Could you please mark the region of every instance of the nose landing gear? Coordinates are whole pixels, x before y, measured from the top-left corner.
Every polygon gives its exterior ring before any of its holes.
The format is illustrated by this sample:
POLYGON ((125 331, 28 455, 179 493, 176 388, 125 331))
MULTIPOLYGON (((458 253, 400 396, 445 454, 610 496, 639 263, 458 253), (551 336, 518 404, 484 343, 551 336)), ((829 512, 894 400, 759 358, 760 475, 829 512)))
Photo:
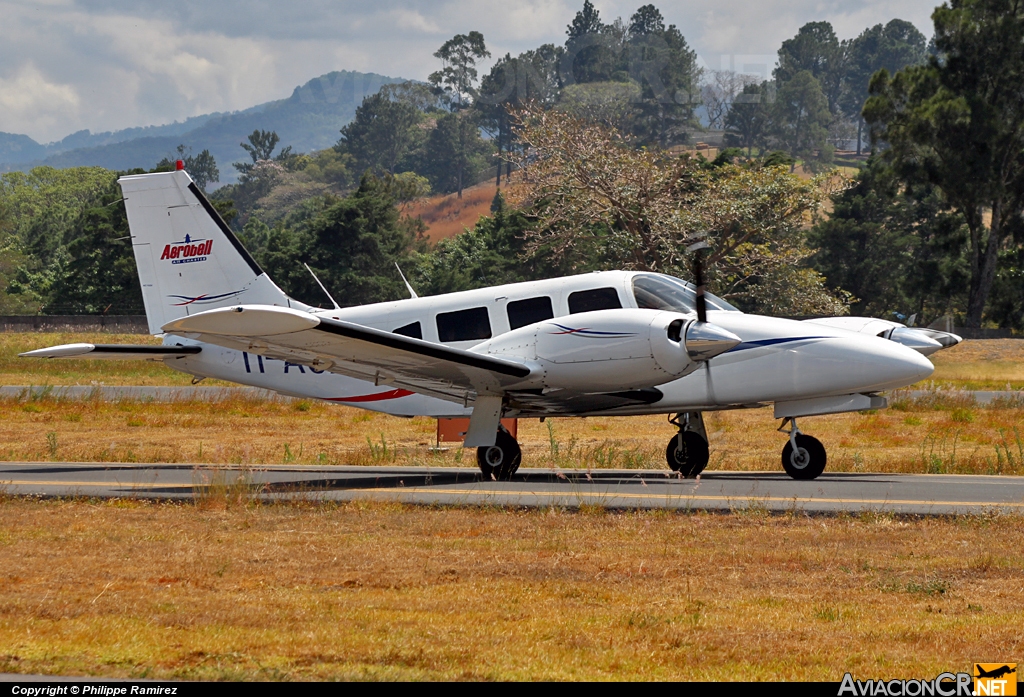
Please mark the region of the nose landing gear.
POLYGON ((827 462, 827 456, 825 448, 818 439, 804 434, 800 431, 794 417, 786 417, 778 430, 789 435, 789 440, 783 449, 781 458, 783 467, 788 475, 797 480, 812 480, 818 477, 825 469, 827 462), (785 431, 787 424, 791 424, 790 429, 785 431))
POLYGON ((708 442, 701 412, 689 412, 677 414, 668 421, 679 428, 679 433, 669 441, 666 452, 667 461, 670 468, 685 477, 695 477, 703 471, 709 460, 709 449, 708 442))

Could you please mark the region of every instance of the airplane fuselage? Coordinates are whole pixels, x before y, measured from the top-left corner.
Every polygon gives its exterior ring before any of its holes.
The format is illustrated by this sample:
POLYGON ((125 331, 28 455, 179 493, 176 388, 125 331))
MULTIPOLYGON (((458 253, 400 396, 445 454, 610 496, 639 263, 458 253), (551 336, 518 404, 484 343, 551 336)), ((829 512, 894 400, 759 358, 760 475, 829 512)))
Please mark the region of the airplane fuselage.
MULTIPOLYGON (((583 399, 567 403, 537 395, 535 400, 507 413, 511 416, 674 413, 748 407, 851 394, 871 394, 908 385, 930 376, 933 369, 930 361, 916 351, 886 339, 819 324, 744 314, 712 296, 707 320, 741 337, 742 343, 679 379, 671 380, 620 404, 583 399)), ((573 322, 573 315, 596 310, 639 308, 643 297, 633 281, 652 275, 621 270, 505 285, 469 291, 332 310, 309 310, 314 315, 350 322, 467 350, 525 325, 549 319, 569 333, 588 331, 573 322)), ((170 367, 188 373, 404 416, 462 417, 472 413, 469 406, 261 356, 258 350, 247 352, 202 343, 202 353, 166 361, 170 367)), ((609 357, 602 368, 609 371, 624 370, 627 363, 609 357)), ((166 337, 165 343, 191 343, 179 337, 166 337)), ((580 342, 595 338, 580 336, 580 342)))

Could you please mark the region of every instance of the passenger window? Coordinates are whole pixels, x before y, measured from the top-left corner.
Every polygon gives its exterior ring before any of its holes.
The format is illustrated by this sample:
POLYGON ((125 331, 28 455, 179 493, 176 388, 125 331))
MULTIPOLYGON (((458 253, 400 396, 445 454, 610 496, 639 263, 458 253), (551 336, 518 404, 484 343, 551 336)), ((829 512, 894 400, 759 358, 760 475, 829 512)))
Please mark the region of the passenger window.
POLYGON ((487 309, 484 306, 460 311, 438 314, 436 320, 438 331, 439 341, 443 343, 462 341, 487 339, 492 336, 487 309))
POLYGON ((413 338, 422 339, 422 334, 421 325, 419 321, 403 326, 393 330, 393 333, 413 338))
POLYGON ((591 290, 574 292, 569 295, 568 302, 569 310, 571 314, 607 309, 617 309, 622 307, 617 293, 614 288, 600 288, 591 290))
POLYGON ((551 299, 546 296, 532 298, 509 302, 506 306, 510 329, 515 329, 554 317, 551 299))

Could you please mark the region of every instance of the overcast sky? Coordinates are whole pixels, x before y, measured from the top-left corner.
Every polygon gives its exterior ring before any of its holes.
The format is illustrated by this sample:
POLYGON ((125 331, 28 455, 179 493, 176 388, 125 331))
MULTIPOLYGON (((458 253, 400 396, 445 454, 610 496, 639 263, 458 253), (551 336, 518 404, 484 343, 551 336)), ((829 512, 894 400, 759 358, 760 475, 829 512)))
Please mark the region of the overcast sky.
MULTIPOLYGON (((297 4, 263 0, 178 0, 171 2, 45 0, 37 2, 0 0, 0 132, 24 133, 45 144, 86 127, 94 132, 165 123, 208 112, 236 110, 290 95, 293 87, 328 71, 348 69, 422 80, 439 66, 431 54, 450 36, 475 30, 482 32, 494 58, 549 43, 564 43, 566 27, 584 0, 362 0, 305 0, 297 4)), ((772 61, 781 43, 808 21, 829 20, 842 40, 859 34, 865 27, 899 17, 913 22, 927 37, 932 35, 930 15, 938 0, 693 0, 686 2, 655 2, 669 23, 676 24, 707 65, 716 68, 734 61, 747 66, 772 61)), ((630 17, 642 1, 595 0, 604 21, 630 17)))

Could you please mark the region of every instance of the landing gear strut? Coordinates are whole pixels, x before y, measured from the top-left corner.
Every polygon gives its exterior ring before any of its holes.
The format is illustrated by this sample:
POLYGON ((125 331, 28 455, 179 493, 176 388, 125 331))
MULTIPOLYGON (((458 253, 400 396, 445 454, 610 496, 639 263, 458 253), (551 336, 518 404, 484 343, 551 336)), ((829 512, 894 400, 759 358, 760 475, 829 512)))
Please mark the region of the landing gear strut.
POLYGON ((669 441, 666 452, 667 461, 670 468, 685 477, 695 477, 703 471, 709 460, 709 451, 708 442, 701 412, 686 412, 670 417, 669 422, 679 427, 679 433, 669 441))
POLYGON ((778 430, 789 435, 789 440, 783 449, 781 458, 783 467, 788 475, 797 480, 812 480, 818 477, 825 469, 827 462, 827 457, 825 449, 821 442, 817 439, 802 433, 799 429, 795 417, 786 417, 778 430), (785 431, 786 425, 790 423, 790 431, 785 431))
POLYGON ((477 447, 477 458, 478 464, 485 480, 509 481, 520 466, 522 455, 521 449, 515 438, 502 426, 498 431, 495 445, 477 447))

